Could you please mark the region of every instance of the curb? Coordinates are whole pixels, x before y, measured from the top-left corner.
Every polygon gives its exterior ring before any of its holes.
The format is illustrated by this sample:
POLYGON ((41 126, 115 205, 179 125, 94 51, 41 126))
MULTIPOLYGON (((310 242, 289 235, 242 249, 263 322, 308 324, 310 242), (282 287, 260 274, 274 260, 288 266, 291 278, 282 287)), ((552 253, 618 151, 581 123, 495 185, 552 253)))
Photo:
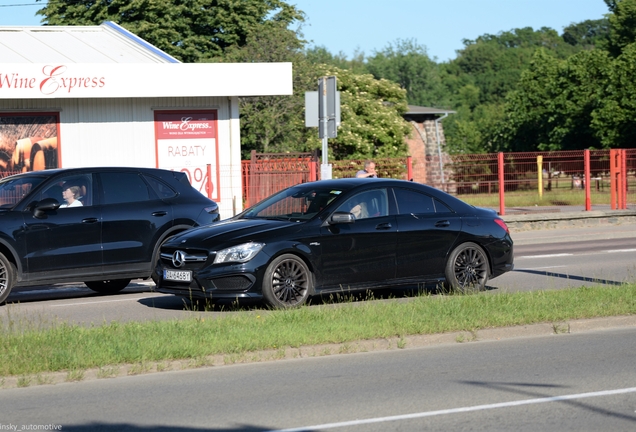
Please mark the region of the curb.
POLYGON ((80 371, 69 371, 38 374, 27 376, 0 378, 0 390, 28 387, 39 385, 51 385, 139 375, 152 373, 189 370, 206 367, 216 367, 251 363, 298 359, 336 355, 395 350, 400 349, 415 349, 450 344, 496 341, 519 338, 550 336, 563 337, 568 334, 636 327, 636 315, 579 319, 554 323, 543 323, 497 328, 489 328, 472 331, 463 331, 426 335, 418 335, 310 346, 295 348, 288 347, 275 350, 267 350, 234 355, 230 354, 209 356, 202 359, 186 359, 182 360, 108 366, 80 371))
POLYGON ((508 215, 501 216, 511 230, 522 231, 550 229, 557 229, 577 227, 589 227, 613 225, 636 224, 636 211, 632 210, 612 210, 610 211, 587 211, 575 212, 508 215))

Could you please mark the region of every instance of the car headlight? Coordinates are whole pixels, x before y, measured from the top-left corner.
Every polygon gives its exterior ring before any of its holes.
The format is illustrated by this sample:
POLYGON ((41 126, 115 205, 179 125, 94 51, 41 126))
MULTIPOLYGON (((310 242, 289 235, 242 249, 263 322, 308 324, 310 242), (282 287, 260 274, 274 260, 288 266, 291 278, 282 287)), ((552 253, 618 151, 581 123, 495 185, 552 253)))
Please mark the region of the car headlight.
POLYGON ((214 260, 214 264, 232 262, 239 262, 243 263, 252 259, 265 245, 264 243, 258 243, 250 242, 218 251, 214 260))

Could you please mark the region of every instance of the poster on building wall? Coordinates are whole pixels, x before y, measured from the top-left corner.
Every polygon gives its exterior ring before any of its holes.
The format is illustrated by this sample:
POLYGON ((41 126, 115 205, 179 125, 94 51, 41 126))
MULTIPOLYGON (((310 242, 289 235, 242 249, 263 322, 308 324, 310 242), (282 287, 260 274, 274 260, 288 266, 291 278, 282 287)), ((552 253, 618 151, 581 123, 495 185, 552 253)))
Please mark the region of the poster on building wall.
POLYGON ((157 167, 170 170, 185 172, 193 186, 202 193, 216 201, 220 201, 219 186, 219 179, 217 110, 185 110, 183 111, 156 111, 154 115, 156 147, 157 167))
POLYGON ((22 113, 18 114, 0 113, 0 173, 2 177, 17 173, 55 168, 59 168, 59 148, 58 144, 59 130, 59 113, 22 113))

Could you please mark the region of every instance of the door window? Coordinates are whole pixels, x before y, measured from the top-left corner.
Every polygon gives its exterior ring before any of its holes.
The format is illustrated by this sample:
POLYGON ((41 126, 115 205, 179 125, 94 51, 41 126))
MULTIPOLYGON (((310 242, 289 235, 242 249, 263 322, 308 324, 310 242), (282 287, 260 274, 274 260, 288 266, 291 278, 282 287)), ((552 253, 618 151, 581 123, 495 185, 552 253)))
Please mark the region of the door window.
POLYGON ((151 176, 143 175, 144 179, 148 182, 160 198, 162 199, 173 198, 178 194, 172 188, 162 181, 151 176))
POLYGON ((431 214, 435 213, 435 208, 432 197, 413 190, 398 188, 394 189, 398 207, 398 214, 431 214))
POLYGON ((138 173, 132 172, 113 172, 111 173, 101 173, 100 175, 104 198, 104 204, 118 204, 148 201, 156 198, 147 184, 138 173))
POLYGON ((61 204, 60 209, 83 206, 92 206, 92 174, 86 174, 84 175, 75 175, 58 178, 53 182, 46 186, 40 195, 38 200, 42 200, 48 198, 56 199, 61 204))
POLYGON ((337 211, 344 212, 350 212, 358 219, 363 219, 384 216, 388 216, 388 206, 387 193, 386 189, 374 189, 376 190, 365 191, 357 194, 350 198, 337 209, 337 211))

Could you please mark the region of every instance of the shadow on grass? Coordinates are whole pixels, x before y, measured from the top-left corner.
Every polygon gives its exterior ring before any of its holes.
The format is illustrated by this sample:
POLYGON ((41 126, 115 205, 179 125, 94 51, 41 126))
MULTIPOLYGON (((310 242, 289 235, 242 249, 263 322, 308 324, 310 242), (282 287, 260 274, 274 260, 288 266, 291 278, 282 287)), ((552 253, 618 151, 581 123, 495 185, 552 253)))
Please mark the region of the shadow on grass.
MULTIPOLYGON (((456 295, 439 284, 421 284, 417 285, 408 285, 351 291, 343 290, 339 292, 332 292, 314 295, 308 299, 306 306, 332 305, 333 306, 372 301, 402 300, 407 301, 418 296, 429 295, 456 295)), ((196 312, 237 312, 270 310, 271 308, 260 300, 252 299, 197 299, 174 296, 166 296, 140 299, 137 302, 148 307, 170 310, 182 310, 196 312)), ((486 286, 484 291, 496 290, 496 287, 486 286)))

